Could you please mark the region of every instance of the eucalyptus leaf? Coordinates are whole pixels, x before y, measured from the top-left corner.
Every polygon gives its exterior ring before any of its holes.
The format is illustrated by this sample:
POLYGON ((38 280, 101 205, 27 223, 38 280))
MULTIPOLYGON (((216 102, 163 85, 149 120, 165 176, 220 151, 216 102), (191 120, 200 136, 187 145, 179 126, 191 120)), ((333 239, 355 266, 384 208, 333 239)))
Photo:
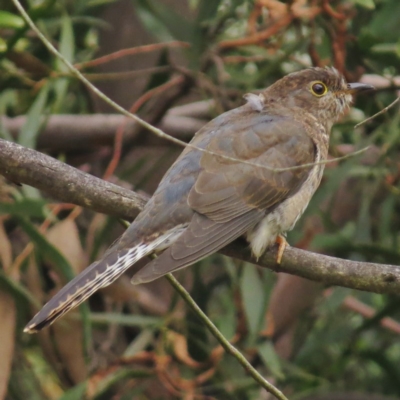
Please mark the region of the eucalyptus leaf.
POLYGON ((12 203, 0 203, 0 214, 6 214, 17 215, 23 217, 29 217, 44 218, 46 214, 44 208, 47 203, 44 199, 35 199, 23 197, 17 200, 12 203))
POLYGON ((23 146, 30 148, 35 148, 36 146, 37 137, 39 133, 44 120, 43 116, 44 116, 49 94, 49 85, 45 84, 40 91, 28 112, 25 124, 21 128, 18 138, 18 143, 23 146))
POLYGON ((81 382, 75 386, 65 392, 62 396, 57 399, 60 400, 72 400, 83 399, 85 398, 85 394, 87 390, 87 382, 81 382))
POLYGON ((253 341, 260 331, 264 316, 264 288, 256 267, 248 263, 243 269, 240 284, 241 293, 243 301, 243 305, 245 312, 249 330, 253 341))
POLYGON ((368 9, 373 9, 375 8, 375 4, 374 0, 350 0, 354 3, 368 9))
POLYGON ((24 27, 25 26, 25 22, 23 18, 19 16, 6 11, 0 10, 0 28, 4 28, 19 29, 24 27))
POLYGON ((269 341, 265 341, 265 342, 257 346, 258 353, 264 364, 269 370, 275 378, 279 379, 283 379, 284 375, 281 363, 279 358, 274 348, 272 343, 269 341))
POLYGON ((109 324, 116 324, 125 326, 140 327, 150 327, 159 326, 163 323, 163 319, 158 317, 145 316, 141 315, 129 315, 114 313, 97 313, 95 312, 90 314, 90 319, 93 324, 102 324, 100 325, 109 324))
POLYGON ((139 15, 144 23, 150 28, 150 31, 155 33, 161 41, 170 40, 171 36, 168 37, 165 33, 166 29, 175 40, 190 41, 193 36, 195 26, 193 21, 189 21, 180 15, 171 8, 158 0, 134 0, 136 3, 140 12, 139 15))

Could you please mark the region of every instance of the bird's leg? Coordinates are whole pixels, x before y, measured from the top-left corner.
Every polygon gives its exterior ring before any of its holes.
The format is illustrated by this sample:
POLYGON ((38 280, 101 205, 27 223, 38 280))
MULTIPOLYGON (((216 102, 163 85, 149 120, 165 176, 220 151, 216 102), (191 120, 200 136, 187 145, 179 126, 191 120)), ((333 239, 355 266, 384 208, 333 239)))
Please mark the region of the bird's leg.
POLYGON ((276 243, 278 246, 278 250, 276 260, 277 264, 280 264, 286 247, 288 244, 285 237, 283 235, 279 234, 276 238, 276 243))

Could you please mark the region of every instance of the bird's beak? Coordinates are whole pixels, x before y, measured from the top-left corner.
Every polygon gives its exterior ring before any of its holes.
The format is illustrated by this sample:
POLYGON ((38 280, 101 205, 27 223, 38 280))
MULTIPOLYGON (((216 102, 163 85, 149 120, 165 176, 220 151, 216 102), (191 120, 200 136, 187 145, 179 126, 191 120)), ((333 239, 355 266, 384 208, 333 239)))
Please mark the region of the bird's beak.
POLYGON ((362 92, 368 91, 375 90, 375 87, 371 85, 362 83, 349 83, 347 93, 352 94, 356 94, 362 92))

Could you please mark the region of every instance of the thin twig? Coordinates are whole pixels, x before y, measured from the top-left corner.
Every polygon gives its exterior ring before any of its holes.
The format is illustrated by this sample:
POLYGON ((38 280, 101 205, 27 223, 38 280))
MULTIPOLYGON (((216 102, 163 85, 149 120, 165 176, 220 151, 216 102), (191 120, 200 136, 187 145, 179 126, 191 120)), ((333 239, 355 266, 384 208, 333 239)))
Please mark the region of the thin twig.
MULTIPOLYGON (((358 313, 364 317, 369 319, 375 317, 377 313, 374 308, 362 302, 358 299, 353 296, 347 296, 342 303, 344 307, 358 313)), ((380 325, 390 331, 400 336, 400 323, 392 318, 390 317, 385 317, 379 320, 380 325)))
MULTIPOLYGON (((109 164, 107 167, 103 177, 103 179, 108 180, 114 172, 119 162, 121 155, 122 150, 123 136, 125 129, 127 121, 126 119, 118 128, 115 136, 114 147, 113 155, 109 164)), ((172 79, 161 85, 150 90, 145 93, 137 100, 135 102, 130 109, 130 113, 136 113, 144 103, 153 97, 174 86, 183 82, 183 76, 179 76, 173 79, 172 79)))
POLYGON ((214 324, 201 309, 187 291, 175 278, 171 273, 170 273, 165 276, 173 287, 201 320, 205 324, 212 334, 220 343, 228 354, 230 354, 238 360, 238 361, 257 383, 270 393, 274 395, 277 399, 284 400, 288 400, 286 396, 278 389, 266 380, 248 361, 223 335, 214 324))
MULTIPOLYGON (((168 65, 164 66, 149 67, 144 69, 138 70, 125 71, 117 72, 95 73, 84 73, 84 75, 90 82, 97 81, 108 81, 123 80, 125 79, 130 80, 136 78, 141 78, 145 75, 151 75, 157 73, 162 73, 171 71, 173 69, 171 66, 168 65)), ((62 74, 59 76, 70 76, 67 74, 62 74)))
MULTIPOLYGON (((136 77, 141 77, 144 75, 149 75, 157 73, 161 73, 170 71, 173 69, 170 65, 161 66, 151 67, 143 69, 126 71, 116 72, 94 73, 81 73, 90 81, 110 81, 128 79, 132 79, 136 77)), ((52 79, 57 78, 69 78, 76 77, 76 75, 72 73, 64 72, 56 72, 52 71, 50 75, 52 79)), ((43 79, 42 82, 46 82, 46 79, 43 79)))
POLYGON ((140 209, 146 204, 146 199, 129 190, 95 177, 37 151, 23 147, 15 143, 0 139, 0 173, 11 181, 28 184, 49 194, 55 199, 89 208, 102 213, 110 213, 112 204, 117 204, 114 215, 120 217, 131 219, 135 217, 140 209))
POLYGON ((354 128, 355 129, 366 123, 380 115, 386 112, 391 108, 398 102, 400 101, 400 97, 397 97, 393 102, 383 109, 379 111, 379 112, 355 125, 354 128))
POLYGON ((97 66, 130 55, 134 55, 151 52, 159 50, 166 48, 183 47, 187 48, 191 45, 187 42, 173 41, 172 42, 158 43, 140 46, 131 48, 123 49, 117 51, 98 58, 73 65, 78 69, 79 69, 97 66))
MULTIPOLYGON (((265 165, 232 157, 195 146, 175 138, 169 135, 145 121, 136 115, 129 112, 112 100, 95 86, 60 53, 58 51, 38 28, 22 6, 19 0, 12 0, 24 19, 31 28, 38 36, 51 53, 60 59, 81 81, 99 97, 108 104, 122 114, 133 119, 142 126, 161 138, 168 140, 182 147, 189 147, 204 153, 216 156, 223 159, 244 164, 249 165, 274 172, 282 172, 295 170, 312 167, 316 165, 326 164, 353 156, 353 153, 340 158, 327 160, 323 160, 318 162, 308 163, 297 166, 282 168, 275 168, 265 165)), ((355 155, 366 150, 366 148, 354 154, 355 155)))
POLYGON ((222 49, 255 44, 266 40, 277 33, 283 28, 288 26, 293 20, 294 16, 291 14, 286 14, 286 15, 261 32, 257 32, 247 37, 237 39, 221 41, 218 45, 219 48, 222 49))

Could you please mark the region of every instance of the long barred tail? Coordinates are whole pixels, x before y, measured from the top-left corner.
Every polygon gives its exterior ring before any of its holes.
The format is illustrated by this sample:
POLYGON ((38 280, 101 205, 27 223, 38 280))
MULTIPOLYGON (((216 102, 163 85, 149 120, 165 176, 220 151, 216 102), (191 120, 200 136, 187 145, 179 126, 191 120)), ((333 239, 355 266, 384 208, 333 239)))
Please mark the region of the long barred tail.
POLYGON ((63 315, 83 302, 99 289, 109 285, 113 282, 135 263, 146 255, 152 252, 158 243, 155 242, 148 244, 141 243, 130 249, 116 249, 107 254, 103 259, 92 264, 60 290, 34 317, 25 327, 24 332, 31 333, 35 333, 47 326, 51 324, 63 315))

